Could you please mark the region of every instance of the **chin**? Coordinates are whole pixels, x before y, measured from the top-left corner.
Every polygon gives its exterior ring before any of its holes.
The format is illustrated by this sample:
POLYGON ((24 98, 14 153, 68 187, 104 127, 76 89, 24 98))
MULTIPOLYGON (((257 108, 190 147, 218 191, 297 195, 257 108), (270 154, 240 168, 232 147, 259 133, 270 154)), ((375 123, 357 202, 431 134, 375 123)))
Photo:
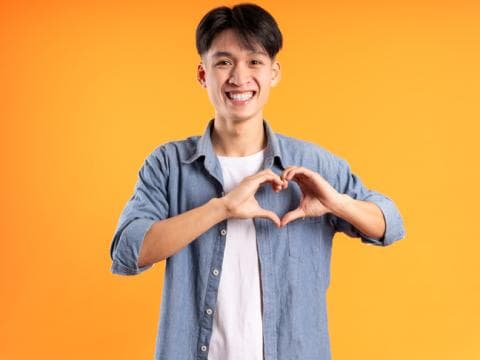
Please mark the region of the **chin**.
POLYGON ((247 121, 255 117, 255 114, 244 114, 246 115, 240 114, 229 114, 228 118, 236 122, 240 122, 247 121))

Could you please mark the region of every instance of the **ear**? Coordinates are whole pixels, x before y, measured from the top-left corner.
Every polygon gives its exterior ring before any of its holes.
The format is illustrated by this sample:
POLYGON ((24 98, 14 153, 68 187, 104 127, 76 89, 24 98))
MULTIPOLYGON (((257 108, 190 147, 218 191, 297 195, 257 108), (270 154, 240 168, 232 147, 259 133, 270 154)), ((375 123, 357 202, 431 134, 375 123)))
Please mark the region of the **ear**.
POLYGON ((197 67, 197 79, 201 86, 205 88, 208 86, 206 86, 205 71, 205 65, 202 63, 204 62, 200 62, 197 67))
POLYGON ((279 82, 281 77, 280 64, 277 60, 274 60, 272 66, 272 74, 271 87, 275 87, 278 83, 279 82))

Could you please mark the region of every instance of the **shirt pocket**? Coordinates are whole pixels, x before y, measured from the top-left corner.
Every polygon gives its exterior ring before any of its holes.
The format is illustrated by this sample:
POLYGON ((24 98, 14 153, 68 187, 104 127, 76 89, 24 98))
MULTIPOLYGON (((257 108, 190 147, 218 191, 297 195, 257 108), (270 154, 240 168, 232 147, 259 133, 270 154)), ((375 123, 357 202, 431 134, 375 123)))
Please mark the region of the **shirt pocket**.
POLYGON ((288 248, 289 256, 303 262, 307 259, 319 255, 320 251, 320 244, 322 231, 322 226, 325 226, 323 217, 307 217, 298 219, 297 219, 287 224, 288 248))

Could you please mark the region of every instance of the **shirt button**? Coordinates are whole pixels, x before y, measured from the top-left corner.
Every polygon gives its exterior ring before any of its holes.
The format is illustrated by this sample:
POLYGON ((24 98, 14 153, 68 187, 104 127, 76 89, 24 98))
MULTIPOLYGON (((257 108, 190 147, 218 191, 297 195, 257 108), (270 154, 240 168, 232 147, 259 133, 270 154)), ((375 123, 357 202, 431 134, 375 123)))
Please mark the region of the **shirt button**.
POLYGON ((222 229, 221 231, 221 235, 225 236, 227 232, 226 229, 222 229))
POLYGON ((201 351, 205 352, 207 349, 208 348, 204 345, 201 346, 201 351))
POLYGON ((207 310, 206 308, 206 312, 209 316, 210 315, 213 313, 212 309, 208 308, 207 310))
POLYGON ((213 271, 213 275, 216 276, 220 275, 219 274, 219 270, 218 269, 214 269, 213 271))

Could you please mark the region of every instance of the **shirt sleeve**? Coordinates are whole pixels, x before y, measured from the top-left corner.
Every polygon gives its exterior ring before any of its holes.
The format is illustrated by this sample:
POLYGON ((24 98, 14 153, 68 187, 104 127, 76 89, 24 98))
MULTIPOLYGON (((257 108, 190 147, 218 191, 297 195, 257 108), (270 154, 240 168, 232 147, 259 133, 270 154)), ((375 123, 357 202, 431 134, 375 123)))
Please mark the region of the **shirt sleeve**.
POLYGON ((380 239, 373 238, 366 235, 361 232, 356 228, 345 220, 330 213, 329 216, 330 222, 336 231, 341 231, 352 237, 359 237, 363 243, 380 246, 387 246, 405 237, 406 233, 404 227, 403 220, 398 209, 393 201, 388 197, 378 192, 371 190, 364 186, 360 178, 352 172, 348 163, 343 159, 339 159, 338 171, 336 179, 337 181, 336 190, 357 200, 367 201, 375 203, 381 210, 385 219, 386 229, 384 236, 380 239))
POLYGON ((124 275, 135 275, 151 268, 153 264, 146 265, 142 267, 138 267, 138 257, 145 235, 153 224, 157 221, 168 217, 169 207, 167 188, 168 164, 163 147, 157 147, 145 160, 138 173, 138 178, 134 188, 133 194, 124 207, 122 211, 115 230, 110 249, 110 254, 112 263, 110 271, 115 274, 124 275))

